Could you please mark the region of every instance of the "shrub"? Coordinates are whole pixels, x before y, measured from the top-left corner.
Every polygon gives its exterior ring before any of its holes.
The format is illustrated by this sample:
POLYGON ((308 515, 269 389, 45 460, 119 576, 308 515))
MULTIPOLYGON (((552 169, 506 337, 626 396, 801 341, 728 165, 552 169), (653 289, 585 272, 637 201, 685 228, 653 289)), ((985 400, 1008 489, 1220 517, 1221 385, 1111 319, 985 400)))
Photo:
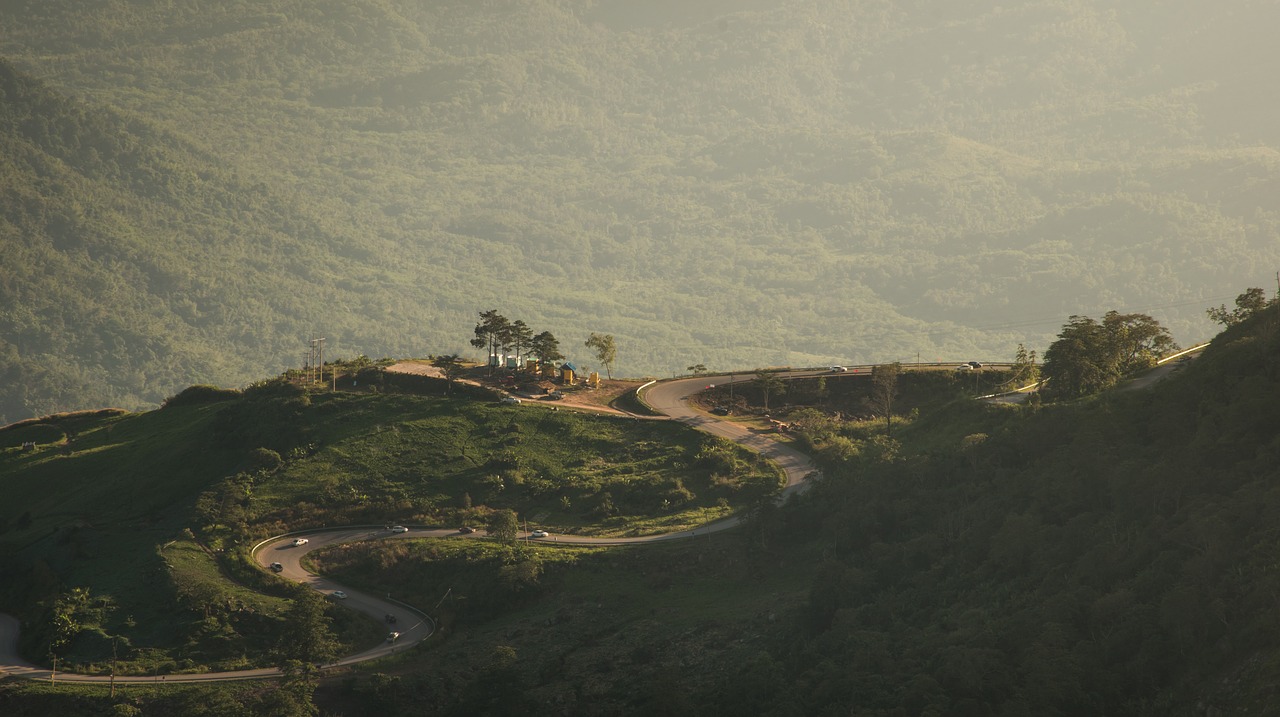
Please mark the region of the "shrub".
POLYGON ((240 396, 240 391, 233 389, 226 389, 210 385, 193 385, 173 396, 168 397, 161 405, 162 409, 180 406, 201 405, 230 400, 240 396))

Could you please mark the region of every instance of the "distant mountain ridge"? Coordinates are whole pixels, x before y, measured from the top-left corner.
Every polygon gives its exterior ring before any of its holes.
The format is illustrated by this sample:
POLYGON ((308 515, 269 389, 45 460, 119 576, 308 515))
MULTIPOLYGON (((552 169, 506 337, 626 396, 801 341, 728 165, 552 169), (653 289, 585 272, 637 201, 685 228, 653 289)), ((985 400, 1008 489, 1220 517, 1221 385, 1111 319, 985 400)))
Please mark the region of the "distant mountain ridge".
POLYGON ((105 405, 148 406, 192 383, 238 385, 300 362, 309 337, 326 336, 334 356, 402 356, 464 351, 477 311, 494 308, 555 333, 582 364, 581 342, 593 331, 616 335, 622 375, 672 375, 688 366, 817 365, 921 358, 1008 358, 1018 343, 1042 349, 1070 313, 1151 312, 1187 344, 1212 332, 1202 311, 1270 278, 1280 261, 1275 84, 1276 49, 1259 28, 1275 27, 1280 9, 1248 0, 1156 11, 1101 0, 955 4, 761 0, 745 3, 656 3, 640 14, 621 0, 548 3, 248 2, 137 3, 114 0, 99 4, 12 3, 0 9, 1 49, 17 99, 5 112, 0 246, 40 272, 19 275, 8 261, 0 317, 0 418, 12 421, 52 410, 105 405))

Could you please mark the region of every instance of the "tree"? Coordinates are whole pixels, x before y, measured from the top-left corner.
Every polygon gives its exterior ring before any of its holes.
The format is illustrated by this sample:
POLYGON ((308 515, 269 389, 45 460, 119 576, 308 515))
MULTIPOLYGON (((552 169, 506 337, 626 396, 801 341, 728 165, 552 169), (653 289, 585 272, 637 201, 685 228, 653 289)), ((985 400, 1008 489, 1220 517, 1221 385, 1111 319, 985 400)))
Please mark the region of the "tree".
POLYGON ((1012 369, 1012 377, 1010 382, 1016 387, 1026 386, 1038 380, 1040 371, 1036 362, 1037 356, 1034 350, 1028 351, 1023 344, 1019 343, 1012 369))
POLYGON ((1121 314, 1111 310, 1103 318, 1102 325, 1109 343, 1109 348, 1118 371, 1121 375, 1153 366, 1160 357, 1178 349, 1169 332, 1153 318, 1144 314, 1121 314))
POLYGON ((901 367, 900 362, 873 366, 871 380, 872 384, 870 393, 864 400, 865 405, 875 414, 884 418, 886 422, 886 432, 891 432, 893 404, 897 394, 897 382, 901 367))
POLYGON ((487 350, 488 357, 486 361, 492 370, 493 357, 499 355, 499 350, 508 339, 511 325, 509 321, 495 309, 479 313, 481 320, 474 328, 474 338, 469 342, 474 347, 487 350))
POLYGON ((534 336, 530 342, 530 352, 538 361, 540 369, 552 364, 556 361, 563 359, 564 355, 560 352, 558 340, 547 330, 534 336))
POLYGON ((461 362, 459 355, 454 354, 435 357, 432 362, 432 365, 440 369, 443 373, 447 381, 446 388, 446 395, 450 395, 452 386, 455 380, 462 375, 465 369, 461 362))
POLYGON ((510 557, 499 570, 499 579, 509 591, 517 592, 526 588, 536 587, 543 572, 543 564, 541 559, 535 551, 511 551, 510 557))
POLYGON ((708 372, 708 367, 701 363, 686 367, 686 370, 695 376, 699 376, 708 372))
POLYGON ((1052 395, 1062 398, 1073 398, 1099 392, 1116 384, 1125 374, 1152 366, 1160 356, 1178 348, 1167 330, 1151 317, 1144 314, 1121 314, 1111 310, 1100 322, 1084 316, 1072 316, 1057 339, 1046 351, 1042 374, 1049 382, 1048 389, 1052 395))
POLYGON ((327 604, 320 594, 308 588, 299 588, 294 596, 292 606, 285 612, 285 629, 277 649, 282 658, 306 663, 319 664, 330 661, 337 655, 338 643, 331 630, 331 621, 326 614, 327 604))
POLYGON ((529 346, 533 336, 532 330, 526 323, 518 319, 510 324, 508 339, 511 348, 513 348, 518 359, 522 357, 529 346))
POLYGON ((611 381, 611 367, 616 358, 616 344, 613 335, 603 335, 592 332, 585 342, 585 346, 593 350, 596 358, 606 369, 607 376, 611 381))
POLYGON ((761 369, 757 370, 754 382, 760 390, 762 394, 762 400, 765 410, 769 410, 769 401, 771 394, 780 396, 785 394, 786 389, 786 385, 775 373, 761 369))
POLYGON ((283 680, 275 691, 262 696, 267 704, 265 714, 275 717, 311 717, 320 713, 313 700, 314 694, 318 681, 315 669, 311 664, 297 660, 287 660, 282 666, 283 680))
POLYGON ((1275 302, 1275 300, 1267 301, 1263 289, 1254 287, 1248 289, 1235 299, 1236 309, 1229 311, 1222 305, 1216 308, 1209 308, 1206 312, 1210 319, 1226 327, 1230 327, 1240 323, 1275 302))
POLYGON ((1099 323, 1089 317, 1073 315, 1060 333, 1058 339, 1045 351, 1042 375, 1049 381, 1048 388, 1052 395, 1062 398, 1072 398, 1098 392, 1114 384, 1118 376, 1113 358, 1108 351, 1108 343, 1105 331, 1099 323))
POLYGON ((489 518, 486 528, 489 535, 506 545, 514 545, 519 532, 519 525, 517 516, 514 511, 507 509, 494 512, 489 518))

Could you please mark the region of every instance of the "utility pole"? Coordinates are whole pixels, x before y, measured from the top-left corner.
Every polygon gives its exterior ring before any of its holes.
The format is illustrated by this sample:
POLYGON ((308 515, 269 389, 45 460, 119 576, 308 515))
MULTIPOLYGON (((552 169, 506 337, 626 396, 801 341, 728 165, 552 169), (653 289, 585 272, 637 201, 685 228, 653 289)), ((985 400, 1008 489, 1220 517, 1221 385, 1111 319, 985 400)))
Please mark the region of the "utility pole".
POLYGON ((310 350, 308 359, 307 374, 308 383, 313 383, 323 382, 323 353, 325 338, 314 338, 310 340, 310 350))

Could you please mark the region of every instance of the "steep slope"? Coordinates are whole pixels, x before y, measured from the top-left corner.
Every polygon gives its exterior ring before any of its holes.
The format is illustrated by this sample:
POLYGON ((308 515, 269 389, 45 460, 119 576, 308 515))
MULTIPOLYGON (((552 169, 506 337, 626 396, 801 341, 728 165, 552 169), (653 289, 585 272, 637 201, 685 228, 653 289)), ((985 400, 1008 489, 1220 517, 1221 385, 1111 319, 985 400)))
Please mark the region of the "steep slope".
MULTIPOLYGON (((817 711, 835 708, 890 709, 907 703, 948 712, 1183 714, 1176 705, 1203 704, 1228 713, 1276 710, 1268 670, 1280 656, 1280 627, 1274 608, 1280 489, 1276 488, 1280 417, 1274 399, 1280 388, 1280 305, 1220 335, 1193 365, 1150 389, 1037 411, 957 411, 947 420, 922 422, 915 430, 951 430, 955 447, 912 456, 912 438, 904 435, 902 457, 890 463, 831 466, 827 483, 814 489, 798 524, 821 527, 813 547, 825 555, 794 633, 780 639, 778 656, 789 655, 790 673, 779 676, 779 709, 792 698, 817 711)), ((812 531, 792 537, 808 544, 812 531)))
MULTIPOLYGON (((61 96, 0 62, 0 231, 6 259, 0 266, 0 373, 7 387, 0 394, 0 422, 90 405, 150 406, 195 381, 236 385, 264 366, 279 367, 285 356, 298 356, 315 326, 347 325, 346 335, 364 334, 361 344, 386 346, 389 328, 363 321, 360 312, 343 312, 341 320, 327 321, 329 306, 363 307, 372 300, 384 307, 397 295, 396 281, 362 255, 352 258, 340 239, 308 219, 287 194, 239 179, 206 153, 146 121, 61 96), (381 291, 366 291, 365 285, 381 285, 381 291)), ((411 306, 401 320, 413 320, 419 311, 411 306)))

